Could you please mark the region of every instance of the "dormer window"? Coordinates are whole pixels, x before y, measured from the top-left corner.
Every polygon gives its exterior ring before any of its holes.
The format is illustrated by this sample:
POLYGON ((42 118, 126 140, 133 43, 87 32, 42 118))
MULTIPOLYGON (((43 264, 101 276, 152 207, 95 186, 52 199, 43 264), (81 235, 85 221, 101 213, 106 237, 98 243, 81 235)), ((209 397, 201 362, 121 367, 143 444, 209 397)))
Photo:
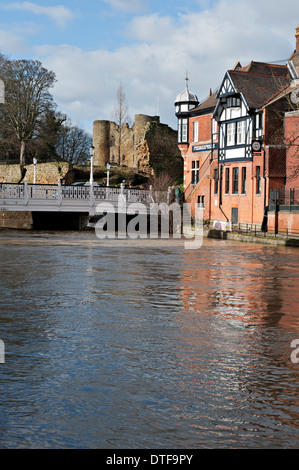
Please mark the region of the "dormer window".
POLYGON ((237 97, 228 97, 227 100, 227 107, 241 107, 241 99, 237 97))

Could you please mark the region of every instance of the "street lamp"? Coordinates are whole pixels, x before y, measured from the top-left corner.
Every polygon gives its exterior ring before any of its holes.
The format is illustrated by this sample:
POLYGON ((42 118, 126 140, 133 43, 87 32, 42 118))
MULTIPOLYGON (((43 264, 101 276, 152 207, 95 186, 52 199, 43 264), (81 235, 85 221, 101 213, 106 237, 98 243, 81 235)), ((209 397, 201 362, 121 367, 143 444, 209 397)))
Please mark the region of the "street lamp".
POLYGON ((107 187, 109 187, 109 177, 110 163, 108 163, 106 164, 107 170, 107 187))
POLYGON ((93 161, 94 151, 94 147, 95 146, 91 145, 89 150, 90 152, 90 186, 94 185, 93 184, 93 161))
POLYGON ((36 169, 37 159, 35 158, 33 158, 34 170, 34 175, 33 184, 36 184, 36 169))

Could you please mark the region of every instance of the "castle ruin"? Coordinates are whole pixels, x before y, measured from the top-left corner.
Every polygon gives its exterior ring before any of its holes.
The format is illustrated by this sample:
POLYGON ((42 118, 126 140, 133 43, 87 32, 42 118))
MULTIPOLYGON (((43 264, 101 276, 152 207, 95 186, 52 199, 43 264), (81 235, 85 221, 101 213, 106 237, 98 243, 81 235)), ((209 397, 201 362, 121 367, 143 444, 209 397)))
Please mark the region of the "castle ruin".
POLYGON ((115 165, 119 165, 137 169, 138 173, 146 175, 152 175, 164 171, 177 178, 181 176, 183 172, 183 160, 177 146, 177 132, 165 124, 161 124, 159 116, 151 116, 136 114, 134 123, 131 128, 127 123, 120 128, 115 122, 104 120, 98 120, 93 122, 94 165, 99 166, 104 166, 108 163, 115 165), (121 144, 119 153, 119 134, 121 131, 121 144))

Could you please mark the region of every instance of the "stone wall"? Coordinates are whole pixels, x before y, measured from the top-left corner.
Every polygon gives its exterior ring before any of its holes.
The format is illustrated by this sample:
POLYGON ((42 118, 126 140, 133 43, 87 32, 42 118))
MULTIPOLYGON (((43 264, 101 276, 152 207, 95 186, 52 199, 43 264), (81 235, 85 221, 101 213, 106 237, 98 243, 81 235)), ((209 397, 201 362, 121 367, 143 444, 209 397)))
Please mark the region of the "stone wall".
MULTIPOLYGON (((72 168, 68 163, 61 162, 57 163, 41 163, 36 165, 36 184, 57 184, 60 179, 63 184, 69 184, 73 182, 72 168)), ((28 184, 32 184, 34 180, 34 164, 22 166, 20 165, 0 165, 0 183, 22 183, 26 177, 26 179, 28 184)))
POLYGON ((33 224, 32 212, 9 211, 0 211, 0 228, 7 229, 31 229, 33 224))
POLYGON ((159 116, 150 116, 137 114, 132 128, 128 124, 124 124, 120 130, 118 125, 110 121, 94 121, 93 130, 93 144, 95 148, 94 159, 94 164, 100 166, 105 166, 107 162, 114 164, 118 164, 132 168, 136 168, 139 172, 147 175, 151 175, 163 171, 170 172, 177 177, 182 176, 183 172, 183 161, 179 150, 177 146, 177 132, 165 124, 161 124, 159 116), (121 131, 120 162, 119 161, 119 137, 121 131))

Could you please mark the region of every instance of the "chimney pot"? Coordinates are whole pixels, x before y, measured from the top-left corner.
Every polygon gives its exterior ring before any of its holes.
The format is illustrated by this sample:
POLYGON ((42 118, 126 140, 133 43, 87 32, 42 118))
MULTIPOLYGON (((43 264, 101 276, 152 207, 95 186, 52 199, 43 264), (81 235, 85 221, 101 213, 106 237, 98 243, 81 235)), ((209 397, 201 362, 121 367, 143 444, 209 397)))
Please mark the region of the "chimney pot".
POLYGON ((296 51, 298 54, 299 50, 299 25, 296 29, 296 35, 295 33, 296 41, 296 51))

